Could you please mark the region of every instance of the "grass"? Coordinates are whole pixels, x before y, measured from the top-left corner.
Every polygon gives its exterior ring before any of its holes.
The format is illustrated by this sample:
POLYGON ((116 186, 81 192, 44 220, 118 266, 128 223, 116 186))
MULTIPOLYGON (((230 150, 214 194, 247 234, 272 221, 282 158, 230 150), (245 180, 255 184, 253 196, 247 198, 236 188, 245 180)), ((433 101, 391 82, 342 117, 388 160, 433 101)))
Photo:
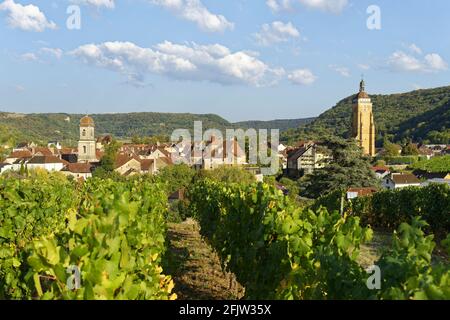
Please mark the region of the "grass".
POLYGON ((380 258, 382 253, 390 247, 392 237, 392 233, 378 231, 374 231, 373 238, 371 242, 366 244, 361 245, 360 252, 358 259, 359 264, 363 267, 366 268, 375 264, 376 261, 380 258))
MULTIPOLYGON (((392 240, 392 232, 388 232, 384 231, 374 230, 373 238, 371 242, 366 244, 361 245, 358 261, 362 267, 366 268, 375 264, 376 261, 380 258, 382 253, 390 248, 392 240)), ((438 245, 433 252, 432 259, 432 264, 442 263, 449 264, 449 257, 445 253, 443 249, 438 245)))
POLYGON ((223 272, 218 256, 213 250, 202 238, 199 232, 199 226, 197 222, 191 219, 185 221, 180 223, 170 223, 168 232, 169 248, 166 258, 165 267, 165 271, 173 276, 175 284, 174 291, 180 300, 237 300, 243 297, 244 289, 237 282, 233 274, 223 272))

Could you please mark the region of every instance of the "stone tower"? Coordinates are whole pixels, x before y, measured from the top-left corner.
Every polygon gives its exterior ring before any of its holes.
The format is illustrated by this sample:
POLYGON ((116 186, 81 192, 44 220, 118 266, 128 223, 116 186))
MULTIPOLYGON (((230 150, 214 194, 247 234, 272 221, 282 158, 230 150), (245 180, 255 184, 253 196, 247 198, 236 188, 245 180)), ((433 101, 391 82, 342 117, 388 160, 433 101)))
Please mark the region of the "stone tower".
POLYGON ((373 107, 371 100, 369 96, 365 90, 365 83, 363 79, 360 84, 360 90, 358 94, 353 101, 352 126, 352 136, 357 140, 359 144, 363 149, 365 154, 373 157, 376 153, 375 148, 375 127, 372 107, 373 107))
POLYGON ((78 145, 78 162, 97 162, 96 153, 96 144, 94 131, 95 125, 93 119, 88 116, 84 116, 80 121, 80 139, 78 145))

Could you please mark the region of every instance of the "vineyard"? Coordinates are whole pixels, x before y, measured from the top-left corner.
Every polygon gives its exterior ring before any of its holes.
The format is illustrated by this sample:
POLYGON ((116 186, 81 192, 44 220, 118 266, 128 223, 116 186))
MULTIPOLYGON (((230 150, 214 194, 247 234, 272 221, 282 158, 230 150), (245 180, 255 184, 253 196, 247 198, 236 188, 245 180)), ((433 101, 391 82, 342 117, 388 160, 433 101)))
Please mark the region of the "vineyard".
MULTIPOLYGON (((450 267, 446 264, 432 264, 432 255, 435 245, 432 235, 424 235, 423 228, 428 224, 418 217, 413 218, 410 224, 402 223, 397 232, 393 234, 392 248, 384 252, 376 264, 382 271, 381 290, 369 290, 366 284, 368 276, 364 269, 356 262, 361 244, 371 240, 372 229, 360 226, 360 218, 347 215, 341 216, 337 211, 329 212, 323 208, 313 211, 309 209, 301 209, 275 189, 263 184, 257 184, 249 186, 223 184, 212 181, 201 181, 190 190, 191 210, 200 222, 202 233, 208 240, 220 255, 224 267, 234 272, 240 282, 246 289, 247 298, 258 299, 450 299, 450 267)), ((449 248, 450 237, 443 244, 449 248)))
MULTIPOLYGON (((135 178, 124 181, 103 180, 94 178, 82 183, 71 181, 60 175, 32 173, 29 177, 0 177, 0 299, 118 299, 169 300, 178 298, 174 289, 178 285, 169 273, 176 272, 179 262, 169 248, 170 242, 180 244, 192 226, 185 224, 177 233, 168 231, 170 213, 166 186, 144 178, 135 178)), ((201 236, 188 238, 190 246, 206 241, 201 247, 204 252, 197 261, 195 252, 189 252, 190 262, 203 263, 211 254, 206 244, 217 254, 218 267, 234 277, 243 288, 243 299, 450 299, 450 269, 448 264, 431 260, 437 244, 429 229, 425 214, 399 221, 389 249, 382 253, 376 264, 382 270, 381 289, 372 291, 367 285, 369 275, 358 261, 361 246, 371 240, 373 232, 364 219, 350 213, 342 215, 323 206, 313 209, 299 208, 293 199, 286 197, 277 189, 266 184, 222 183, 205 176, 189 185, 186 212, 199 223, 201 236)), ((222 271, 212 270, 209 278, 219 282, 222 271)), ((450 236, 438 245, 450 251, 450 236)), ((226 286, 222 282, 219 291, 226 286)))
POLYGON ((159 186, 137 180, 129 183, 123 183, 93 179, 82 185, 75 186, 57 175, 43 178, 21 179, 14 180, 0 178, 0 298, 5 299, 172 299, 176 297, 170 294, 174 284, 170 277, 162 275, 161 260, 165 250, 165 214, 167 210, 166 196, 159 186), (75 270, 79 270, 81 286, 76 287, 75 270))
MULTIPOLYGON (((343 209, 351 215, 359 216, 363 224, 390 230, 394 230, 399 227, 402 223, 411 221, 412 218, 419 216, 428 223, 426 230, 436 235, 440 238, 444 238, 450 229, 450 186, 443 184, 432 184, 425 187, 413 187, 394 190, 385 190, 378 192, 371 196, 364 197, 360 197, 350 200, 345 200, 343 209)), ((340 210, 341 198, 346 198, 345 191, 337 191, 318 199, 312 208, 317 209, 322 206, 331 211, 340 210)))

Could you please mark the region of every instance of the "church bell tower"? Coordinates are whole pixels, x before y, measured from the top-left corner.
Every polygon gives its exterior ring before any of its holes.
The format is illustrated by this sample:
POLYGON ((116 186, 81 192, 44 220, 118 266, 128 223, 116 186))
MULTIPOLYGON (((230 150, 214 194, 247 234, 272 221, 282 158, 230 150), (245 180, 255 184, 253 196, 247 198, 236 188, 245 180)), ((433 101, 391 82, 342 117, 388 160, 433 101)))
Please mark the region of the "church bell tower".
POLYGON ((352 124, 352 136, 357 140, 359 145, 363 148, 365 155, 374 156, 376 155, 375 146, 375 127, 373 113, 373 106, 371 100, 369 96, 365 90, 365 83, 363 79, 360 83, 360 88, 359 92, 353 101, 352 124))
POLYGON ((95 136, 94 132, 95 126, 93 119, 88 116, 84 116, 80 121, 80 137, 78 145, 78 162, 85 162, 83 163, 92 162, 97 162, 96 153, 96 145, 95 136))

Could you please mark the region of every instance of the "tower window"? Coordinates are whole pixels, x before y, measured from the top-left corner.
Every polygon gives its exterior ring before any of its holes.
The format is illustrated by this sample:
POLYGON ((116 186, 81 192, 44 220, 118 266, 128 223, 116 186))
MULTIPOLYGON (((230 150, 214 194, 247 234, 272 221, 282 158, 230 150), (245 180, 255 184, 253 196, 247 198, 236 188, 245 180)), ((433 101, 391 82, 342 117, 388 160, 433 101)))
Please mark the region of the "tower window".
POLYGON ((86 136, 86 131, 87 130, 83 129, 82 134, 82 136, 86 136))
POLYGON ((83 146, 83 151, 85 155, 87 152, 87 147, 85 146, 83 146))

